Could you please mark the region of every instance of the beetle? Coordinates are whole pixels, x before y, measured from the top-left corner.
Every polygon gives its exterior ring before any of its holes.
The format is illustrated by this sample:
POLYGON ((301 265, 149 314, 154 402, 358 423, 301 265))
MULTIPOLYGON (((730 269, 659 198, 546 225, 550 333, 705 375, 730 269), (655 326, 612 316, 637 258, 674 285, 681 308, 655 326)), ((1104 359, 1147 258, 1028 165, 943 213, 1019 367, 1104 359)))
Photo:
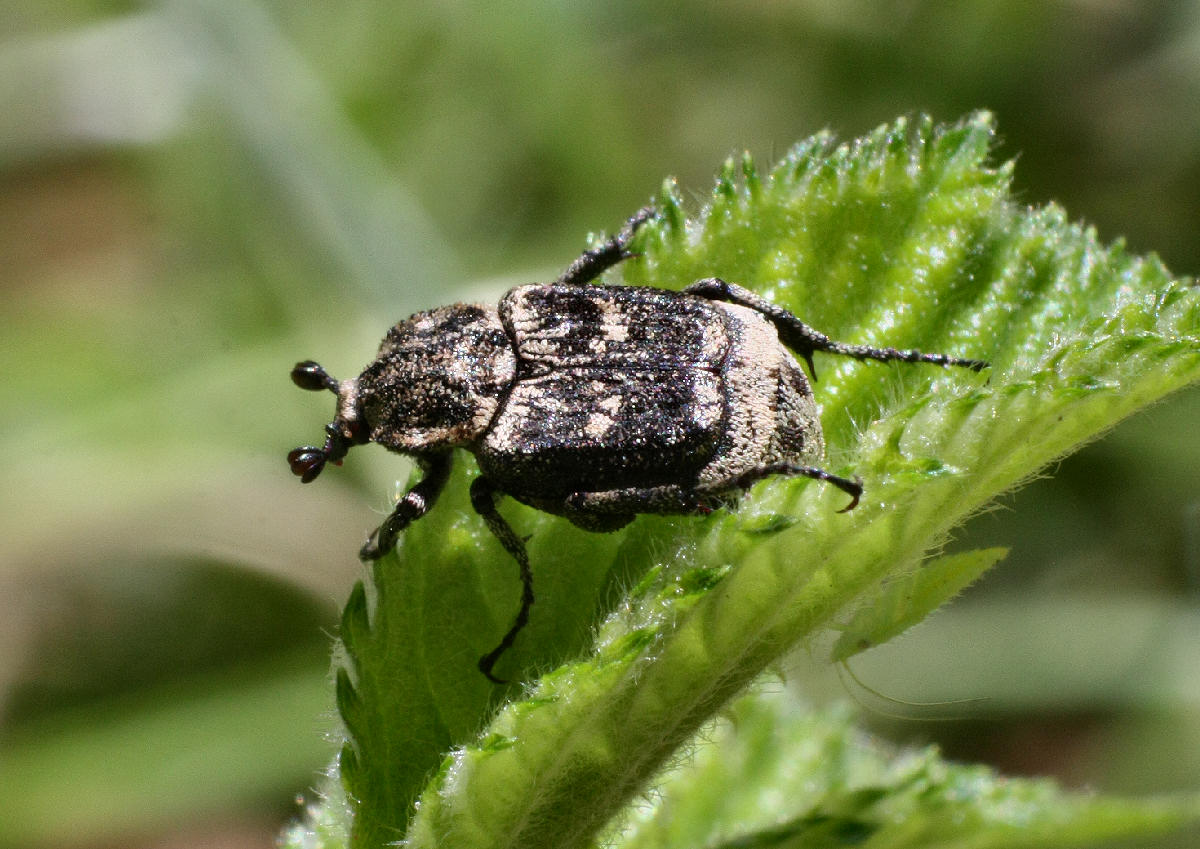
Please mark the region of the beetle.
POLYGON ((361 549, 360 558, 374 561, 394 548, 399 533, 430 510, 448 479, 455 447, 473 453, 480 471, 469 489, 472 506, 520 568, 523 598, 515 620, 496 648, 479 660, 479 671, 498 684, 492 668, 526 624, 534 598, 532 573, 524 542, 496 509, 501 494, 599 533, 622 528, 638 514, 702 514, 727 505, 758 480, 775 475, 799 475, 826 482, 852 496, 842 513, 857 505, 863 485, 818 468, 825 449, 817 407, 799 356, 815 379, 813 356, 818 351, 864 360, 916 362, 983 370, 982 360, 834 342, 779 306, 738 285, 712 276, 679 291, 594 283, 605 270, 630 257, 632 236, 655 213, 648 207, 633 216, 616 236, 579 256, 555 282, 514 287, 495 305, 455 304, 418 313, 390 328, 374 361, 355 379, 337 381, 311 359, 297 364, 290 375, 301 389, 334 392, 338 403, 323 446, 298 447, 287 455, 292 472, 308 484, 331 462, 339 465, 350 447, 371 442, 413 458, 423 473, 361 549))

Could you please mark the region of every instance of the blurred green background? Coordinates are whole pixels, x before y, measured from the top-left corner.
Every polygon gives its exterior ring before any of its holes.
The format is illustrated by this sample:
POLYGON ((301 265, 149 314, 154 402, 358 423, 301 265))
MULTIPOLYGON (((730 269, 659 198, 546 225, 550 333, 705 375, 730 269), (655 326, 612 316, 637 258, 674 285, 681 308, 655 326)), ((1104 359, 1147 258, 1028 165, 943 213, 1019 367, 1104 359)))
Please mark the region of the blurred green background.
MULTIPOLYGON (((995 111, 1001 132, 997 158, 1017 157, 1016 194, 1023 203, 1057 202, 1136 252, 1157 251, 1178 274, 1200 270, 1200 3, 1183 0, 1050 0, 599 3, 228 0, 13 0, 0 13, 0 451, 5 472, 0 514, 0 847, 266 847, 332 756, 328 648, 339 605, 360 570, 354 553, 406 470, 380 451, 302 489, 282 459, 291 447, 319 440, 332 403, 295 390, 286 374, 296 360, 314 356, 340 377, 362 368, 388 325, 415 310, 551 276, 580 250, 587 231, 614 228, 673 174, 698 208, 722 159, 747 148, 764 164, 822 127, 848 139, 898 115, 924 111, 945 122, 979 107, 995 111)), ((902 712, 934 722, 888 721, 897 707, 826 677, 826 695, 853 693, 877 708, 871 721, 900 740, 939 739, 951 755, 1129 794, 1200 785, 1200 393, 1193 390, 1131 421, 965 528, 953 545, 1012 545, 1011 557, 953 608, 853 665, 867 685, 898 700, 984 699, 902 712)))

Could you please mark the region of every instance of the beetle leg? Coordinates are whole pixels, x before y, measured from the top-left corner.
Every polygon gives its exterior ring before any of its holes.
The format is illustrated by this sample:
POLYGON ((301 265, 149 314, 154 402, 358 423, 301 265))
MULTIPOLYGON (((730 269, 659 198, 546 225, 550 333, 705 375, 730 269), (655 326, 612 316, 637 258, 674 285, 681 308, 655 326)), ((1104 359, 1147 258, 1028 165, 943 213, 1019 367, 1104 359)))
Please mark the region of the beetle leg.
POLYGON ((803 358, 815 382, 816 377, 812 356, 815 350, 847 356, 861 360, 921 362, 944 366, 957 366, 969 368, 977 372, 990 365, 985 361, 953 357, 941 354, 929 354, 914 350, 902 350, 849 344, 835 341, 805 324, 791 312, 743 287, 717 278, 705 278, 687 287, 683 292, 713 300, 725 301, 754 309, 774 324, 783 343, 803 358))
POLYGON ((840 477, 819 468, 786 463, 775 463, 748 471, 737 478, 734 485, 744 490, 748 488, 758 481, 773 475, 802 476, 829 483, 851 496, 851 502, 837 512, 848 512, 857 506, 863 491, 861 478, 849 479, 840 477))
POLYGON ((598 533, 610 533, 625 527, 633 521, 637 511, 627 509, 609 513, 596 511, 578 510, 568 506, 563 515, 576 526, 587 531, 598 533))
POLYGON ((575 520, 575 516, 594 517, 597 524, 607 517, 620 517, 643 513, 674 515, 709 512, 723 505, 722 498, 680 485, 664 485, 654 487, 620 489, 596 492, 576 492, 566 498, 565 503, 569 511, 566 515, 578 525, 590 530, 588 525, 575 520))
MULTIPOLYGON (((803 476, 829 483, 853 497, 851 502, 839 512, 846 512, 856 507, 863 491, 861 480, 852 480, 840 477, 819 468, 788 463, 774 463, 758 468, 752 469, 733 479, 722 484, 720 491, 671 485, 645 488, 634 488, 597 492, 578 492, 567 497, 566 504, 571 512, 566 515, 574 521, 572 513, 597 517, 616 516, 632 513, 649 513, 671 515, 709 512, 729 505, 736 501, 737 493, 746 490, 762 479, 776 475, 803 476)), ((577 522, 582 527, 589 529, 588 525, 577 522)))
POLYGON ((519 565, 522 588, 521 606, 511 627, 496 647, 479 660, 478 667, 487 678, 497 684, 508 683, 492 674, 492 670, 499 657, 512 646, 518 634, 527 625, 530 609, 534 601, 532 572, 524 543, 498 511, 494 502, 498 491, 490 479, 481 475, 472 482, 470 493, 472 506, 483 519, 491 532, 519 565))
POLYGON ((418 457, 417 462, 425 474, 397 503, 392 513, 371 536, 359 552, 360 560, 376 560, 388 553, 395 547, 398 534, 413 522, 425 515, 433 505, 448 479, 451 467, 451 452, 446 452, 418 457))
POLYGON ((582 285, 590 283, 606 270, 634 254, 628 251, 628 246, 639 227, 653 216, 656 211, 651 207, 644 207, 631 217, 620 232, 598 247, 587 250, 572 263, 552 285, 582 285))

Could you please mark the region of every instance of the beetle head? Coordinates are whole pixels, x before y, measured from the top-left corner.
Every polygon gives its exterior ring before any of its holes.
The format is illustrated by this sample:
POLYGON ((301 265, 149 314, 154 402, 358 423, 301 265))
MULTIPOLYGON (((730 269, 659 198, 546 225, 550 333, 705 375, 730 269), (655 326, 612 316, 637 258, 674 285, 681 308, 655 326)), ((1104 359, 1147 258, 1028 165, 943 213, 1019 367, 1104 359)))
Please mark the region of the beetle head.
POLYGON ((291 372, 292 381, 302 389, 313 391, 329 390, 338 397, 338 409, 334 420, 325 427, 326 437, 323 447, 303 446, 290 451, 287 457, 292 472, 301 478, 301 482, 308 483, 318 476, 328 461, 340 465, 349 448, 369 441, 369 427, 359 414, 357 399, 357 380, 339 382, 329 375, 319 364, 311 360, 298 363, 291 372))

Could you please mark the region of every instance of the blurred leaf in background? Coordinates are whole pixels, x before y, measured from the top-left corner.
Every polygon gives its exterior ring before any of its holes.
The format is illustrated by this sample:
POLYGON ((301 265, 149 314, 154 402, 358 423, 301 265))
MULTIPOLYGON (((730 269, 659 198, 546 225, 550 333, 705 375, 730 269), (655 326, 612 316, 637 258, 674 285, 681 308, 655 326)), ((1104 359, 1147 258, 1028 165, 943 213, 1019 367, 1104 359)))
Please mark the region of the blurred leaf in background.
MULTIPOLYGON (((764 163, 823 126, 849 138, 897 115, 924 110, 945 121, 982 106, 995 112, 1004 141, 996 157, 1020 156, 1016 185, 1030 203, 1053 199, 1138 253, 1157 250, 1177 274, 1200 269, 1196 210, 1200 208, 1200 8, 1186 0, 902 2, 512 4, 175 0, 153 3, 17 0, 0 20, 0 316, 4 490, 0 497, 0 846, 155 845, 174 829, 201 840, 230 833, 264 846, 329 758, 328 632, 359 568, 354 553, 406 468, 380 455, 303 490, 287 472, 282 454, 316 438, 330 413, 285 378, 294 361, 316 355, 335 375, 357 372, 388 325, 416 309, 547 277, 578 252, 588 231, 613 228, 672 174, 699 196, 727 154, 748 148, 764 163)), ((903 699, 986 698, 948 711, 964 721, 889 727, 899 737, 939 736, 950 753, 1129 793, 1196 785, 1200 767, 1200 696, 1194 688, 1196 596, 1200 583, 1200 393, 1189 392, 1134 420, 961 532, 961 549, 1008 545, 1010 556, 962 601, 911 636, 852 662, 872 688, 903 699)))

